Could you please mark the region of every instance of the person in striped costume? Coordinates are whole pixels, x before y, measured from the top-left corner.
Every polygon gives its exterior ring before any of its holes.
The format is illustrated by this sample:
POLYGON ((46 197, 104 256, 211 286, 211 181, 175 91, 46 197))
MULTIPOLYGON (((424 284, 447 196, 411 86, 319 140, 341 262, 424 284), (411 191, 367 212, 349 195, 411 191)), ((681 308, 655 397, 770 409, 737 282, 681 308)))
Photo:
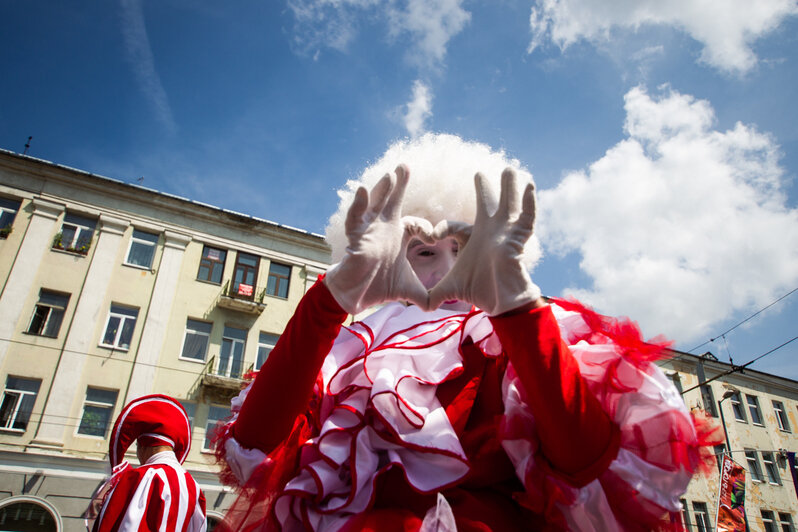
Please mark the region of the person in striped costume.
POLYGON ((182 405, 175 399, 165 395, 155 394, 137 398, 124 407, 115 422, 109 444, 109 456, 113 474, 100 492, 102 502, 92 528, 92 532, 204 532, 206 528, 205 497, 198 484, 182 466, 189 452, 191 443, 191 430, 188 417, 182 405), (134 440, 140 466, 134 468, 123 456, 134 440))

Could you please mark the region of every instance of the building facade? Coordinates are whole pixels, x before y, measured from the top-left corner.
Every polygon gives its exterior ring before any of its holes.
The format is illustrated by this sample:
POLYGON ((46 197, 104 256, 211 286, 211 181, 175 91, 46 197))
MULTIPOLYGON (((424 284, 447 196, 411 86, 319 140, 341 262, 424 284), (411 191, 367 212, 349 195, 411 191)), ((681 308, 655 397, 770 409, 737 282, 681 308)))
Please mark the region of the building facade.
POLYGON ((205 491, 211 523, 220 518, 233 498, 218 482, 210 444, 215 423, 229 414, 229 399, 239 391, 247 372, 260 368, 305 291, 329 265, 331 252, 321 236, 6 151, 0 151, 0 386, 0 530, 86 530, 82 516, 93 493, 108 475, 108 431, 120 409, 131 399, 149 393, 168 394, 182 401, 192 421, 193 445, 185 465, 205 491))
MULTIPOLYGON (((727 446, 719 445, 714 450, 719 459, 726 451, 734 461, 745 469, 745 515, 750 530, 770 532, 794 532, 798 511, 798 497, 793 469, 788 459, 788 453, 798 451, 798 382, 785 378, 748 369, 741 369, 720 361, 710 353, 698 356, 676 351, 670 361, 660 364, 682 393, 686 405, 692 410, 703 410, 712 422, 723 429, 727 435, 727 446)), ((695 475, 682 501, 684 522, 688 524, 688 530, 703 532, 714 530, 717 525, 718 500, 720 472, 717 468, 708 475, 695 475)))

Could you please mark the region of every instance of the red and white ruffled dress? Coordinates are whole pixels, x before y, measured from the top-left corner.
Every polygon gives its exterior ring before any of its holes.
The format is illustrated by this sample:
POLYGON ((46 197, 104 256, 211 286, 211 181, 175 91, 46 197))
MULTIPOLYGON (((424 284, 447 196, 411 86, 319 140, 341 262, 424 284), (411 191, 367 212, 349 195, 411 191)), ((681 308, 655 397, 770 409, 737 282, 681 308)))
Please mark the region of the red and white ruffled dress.
POLYGON ((261 371, 283 372, 270 383, 284 382, 285 393, 293 397, 291 367, 318 373, 300 416, 289 411, 296 405, 281 405, 275 390, 260 391, 245 420, 238 417, 257 379, 232 401, 233 415, 222 432, 217 453, 227 464, 226 476, 243 487, 224 524, 231 530, 397 531, 644 530, 678 528, 679 500, 695 470, 705 458, 703 447, 711 438, 701 431, 672 384, 652 362, 663 355, 664 345, 643 343, 633 323, 606 319, 573 302, 557 301, 544 308, 492 319, 476 309, 466 313, 442 310, 426 312, 394 302, 351 326, 338 329, 345 316, 321 282, 308 292, 271 356, 279 358, 261 371), (338 334, 327 356, 302 355, 313 340, 338 334), (280 417, 283 406, 295 417, 289 433, 271 434, 271 416, 280 417), (260 445, 259 438, 281 441, 276 445, 260 445))

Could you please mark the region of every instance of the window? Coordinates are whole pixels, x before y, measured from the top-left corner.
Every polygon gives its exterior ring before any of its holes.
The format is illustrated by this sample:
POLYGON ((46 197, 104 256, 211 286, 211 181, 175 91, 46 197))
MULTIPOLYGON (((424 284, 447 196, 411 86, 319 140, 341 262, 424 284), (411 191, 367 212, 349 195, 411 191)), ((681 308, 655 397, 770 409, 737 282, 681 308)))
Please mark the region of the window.
POLYGON ((702 398, 704 409, 707 413, 713 417, 718 417, 715 400, 711 386, 706 384, 700 386, 702 398))
POLYGON ((765 509, 760 509, 760 512, 763 524, 763 528, 765 532, 777 532, 773 512, 765 509))
POLYGON ((692 530, 689 509, 687 503, 685 499, 680 499, 680 502, 682 510, 681 514, 682 520, 685 530, 690 531, 692 530))
POLYGON ((695 518, 696 529, 700 532, 711 532, 712 530, 706 503, 702 502, 693 502, 693 510, 695 518))
POLYGON ((749 472, 753 481, 762 482, 764 479, 762 471, 756 451, 750 449, 746 449, 745 454, 748 464, 749 468, 749 472))
POLYGON ((242 374, 243 358, 246 340, 247 330, 225 326, 223 336, 218 368, 218 375, 236 378, 240 378, 242 374))
POLYGON ((9 375, 6 381, 6 386, 0 409, 0 428, 17 431, 22 431, 26 430, 41 382, 41 380, 16 377, 9 375))
POLYGON ((259 257, 241 252, 238 252, 234 273, 233 282, 231 289, 231 295, 250 299, 254 299, 254 290, 257 277, 259 262, 259 257))
POLYGON ((141 267, 148 269, 152 266, 159 235, 148 233, 134 229, 131 239, 125 264, 141 267))
POLYGON ((79 434, 98 437, 105 438, 109 426, 116 401, 118 392, 115 390, 107 390, 96 388, 88 387, 86 393, 82 416, 77 432, 79 434))
POLYGON ((769 452, 762 452, 762 456, 764 467, 768 477, 768 481, 772 484, 780 485, 781 481, 777 465, 774 460, 773 453, 769 452))
POLYGON ((722 459, 727 450, 726 444, 721 444, 713 446, 714 453, 719 471, 720 472, 722 468, 722 459))
POLYGON ((94 230, 96 226, 96 220, 83 217, 70 213, 66 213, 62 226, 61 232, 57 234, 53 244, 54 248, 77 252, 85 254, 89 249, 93 236, 94 230))
POLYGON ((730 398, 734 415, 736 420, 743 422, 747 422, 745 412, 741 400, 740 393, 736 392, 730 398))
POLYGON ((197 279, 214 283, 221 284, 227 252, 220 249, 204 246, 200 263, 197 279))
POLYGON ((203 451, 213 451, 213 441, 218 429, 217 425, 219 421, 223 420, 230 416, 230 409, 226 407, 214 406, 210 406, 205 431, 205 439, 203 445, 203 451))
POLYGON ((792 514, 779 512, 778 514, 780 527, 782 532, 794 532, 794 527, 791 515, 792 514))
POLYGON ((194 421, 196 410, 196 403, 187 401, 179 400, 180 403, 184 408, 186 412, 192 432, 193 432, 194 421))
POLYGON ((279 335, 270 334, 260 331, 256 365, 254 369, 259 370, 276 344, 277 340, 279 339, 279 335))
POLYGON ((0 238, 6 238, 11 231, 14 220, 20 206, 20 201, 13 200, 4 198, 0 198, 0 238))
POLYGON ((70 295, 41 289, 38 301, 36 305, 28 328, 26 332, 30 334, 55 338, 58 335, 65 311, 69 301, 70 295))
POLYGON ((181 354, 181 358, 186 358, 194 360, 205 361, 209 343, 209 339, 212 328, 212 323, 210 323, 194 320, 189 318, 187 321, 183 346, 181 354))
POLYGON ((782 402, 775 400, 772 401, 774 411, 780 430, 790 432, 790 427, 785 408, 782 402))
POLYGON ((746 395, 746 399, 751 417, 752 424, 763 426, 763 420, 760 411, 758 400, 757 396, 746 395))
POLYGON ((270 265, 266 291, 268 295, 284 298, 288 297, 289 282, 291 269, 290 266, 288 266, 272 262, 270 265))
POLYGON ((112 304, 101 345, 108 347, 117 348, 125 350, 129 349, 138 313, 138 309, 121 306, 122 305, 112 304))
POLYGON ((27 500, 19 500, 11 501, 5 498, 2 502, 3 506, 0 509, 0 524, 3 530, 28 531, 53 531, 58 529, 52 510, 48 509, 45 505, 27 500))

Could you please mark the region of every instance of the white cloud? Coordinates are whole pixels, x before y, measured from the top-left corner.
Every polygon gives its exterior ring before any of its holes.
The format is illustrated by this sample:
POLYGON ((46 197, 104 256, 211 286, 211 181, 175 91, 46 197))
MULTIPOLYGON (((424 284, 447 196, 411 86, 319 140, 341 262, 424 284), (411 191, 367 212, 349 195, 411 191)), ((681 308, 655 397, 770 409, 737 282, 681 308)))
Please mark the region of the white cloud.
POLYGON ((389 11, 389 30, 391 35, 397 36, 408 32, 413 38, 415 53, 410 55, 410 59, 422 67, 434 67, 442 64, 445 57, 449 40, 463 30, 466 25, 470 20, 471 15, 461 7, 462 0, 409 0, 401 7, 397 8, 395 3, 389 11))
POLYGON ((798 14, 798 3, 794 0, 728 0, 720 2, 708 0, 675 0, 666 2, 659 0, 536 0, 536 6, 531 9, 530 24, 532 36, 528 50, 532 52, 549 39, 563 49, 581 39, 596 42, 609 39, 612 30, 623 28, 637 30, 644 25, 667 25, 684 32, 704 46, 700 60, 725 72, 744 73, 756 65, 757 59, 751 47, 756 40, 774 30, 787 17, 798 14))
POLYGON ((396 39, 406 34, 410 36, 411 42, 408 53, 408 60, 420 67, 429 68, 439 67, 445 57, 449 40, 460 32, 470 20, 470 14, 461 7, 462 0, 327 0, 288 0, 288 6, 295 16, 294 46, 301 52, 316 55, 321 48, 328 47, 344 52, 356 36, 360 24, 379 21, 387 25, 386 34, 396 39))
POLYGON ((379 0, 288 0, 287 5, 294 15, 295 20, 294 45, 297 50, 304 53, 312 53, 317 60, 320 48, 327 47, 344 52, 357 33, 357 20, 360 13, 368 11, 379 4, 379 0))
POLYGON ((565 291, 596 306, 601 312, 635 316, 647 334, 663 332, 681 342, 704 339, 714 325, 738 311, 763 306, 798 284, 798 210, 788 208, 781 188, 784 177, 774 139, 741 122, 726 132, 713 130, 714 114, 709 103, 672 91, 654 98, 641 88, 633 88, 625 96, 627 138, 611 148, 585 171, 569 173, 556 188, 538 193, 544 214, 538 231, 545 246, 556 254, 578 253, 583 272, 593 280, 592 288, 573 288, 565 291))
POLYGON ((405 111, 402 117, 409 135, 414 138, 424 133, 426 129, 425 126, 426 121, 432 116, 432 96, 430 92, 429 87, 419 80, 416 80, 413 85, 413 93, 411 101, 404 106, 405 111))
POLYGON ((176 126, 165 90, 155 69, 154 60, 147 33, 140 0, 121 0, 123 36, 129 61, 132 65, 137 83, 151 104, 158 120, 172 133, 176 130, 176 126))

